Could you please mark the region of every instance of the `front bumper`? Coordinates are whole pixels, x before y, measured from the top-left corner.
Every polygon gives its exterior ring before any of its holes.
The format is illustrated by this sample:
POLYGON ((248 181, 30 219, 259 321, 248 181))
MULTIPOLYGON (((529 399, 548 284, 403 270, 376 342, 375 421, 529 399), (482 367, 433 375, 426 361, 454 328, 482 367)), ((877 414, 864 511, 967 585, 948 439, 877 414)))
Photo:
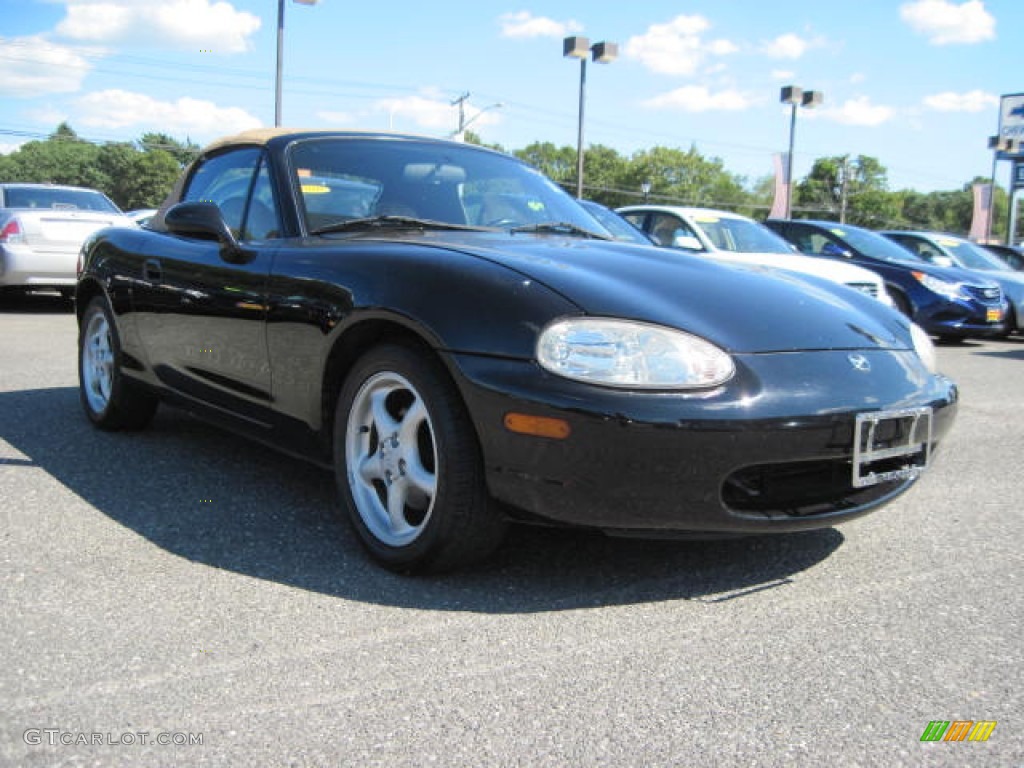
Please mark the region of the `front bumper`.
POLYGON ((947 336, 983 338, 1000 334, 1006 329, 1005 321, 1009 305, 1004 301, 988 304, 972 300, 940 300, 919 311, 915 316, 914 321, 930 334, 937 336, 947 336), (999 312, 1000 321, 992 320, 993 311, 999 312))
POLYGON ((926 373, 912 352, 862 352, 872 365, 869 374, 854 370, 845 351, 735 356, 738 376, 714 392, 690 395, 619 392, 563 380, 528 362, 456 355, 450 360, 480 437, 491 495, 528 519, 623 532, 713 534, 780 532, 825 527, 863 514, 898 496, 916 481, 912 476, 856 489, 853 483, 853 437, 858 413, 927 407, 932 411, 932 452, 954 421, 958 393, 952 381, 926 373), (569 438, 561 440, 526 436, 505 430, 502 419, 511 411, 563 419, 572 427, 569 438))

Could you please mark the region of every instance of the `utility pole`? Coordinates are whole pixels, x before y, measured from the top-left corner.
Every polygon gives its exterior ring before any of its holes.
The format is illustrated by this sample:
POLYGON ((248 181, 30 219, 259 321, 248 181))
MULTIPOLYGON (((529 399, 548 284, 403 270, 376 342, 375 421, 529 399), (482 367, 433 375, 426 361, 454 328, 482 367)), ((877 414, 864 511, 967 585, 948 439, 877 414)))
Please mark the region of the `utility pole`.
POLYGON ((845 224, 848 195, 849 167, 848 162, 848 156, 843 156, 840 168, 840 223, 845 224))
POLYGON ((451 104, 453 106, 457 105, 459 113, 458 118, 458 128, 455 134, 455 138, 459 141, 463 141, 466 123, 465 118, 465 103, 470 96, 470 92, 466 92, 452 101, 451 104))

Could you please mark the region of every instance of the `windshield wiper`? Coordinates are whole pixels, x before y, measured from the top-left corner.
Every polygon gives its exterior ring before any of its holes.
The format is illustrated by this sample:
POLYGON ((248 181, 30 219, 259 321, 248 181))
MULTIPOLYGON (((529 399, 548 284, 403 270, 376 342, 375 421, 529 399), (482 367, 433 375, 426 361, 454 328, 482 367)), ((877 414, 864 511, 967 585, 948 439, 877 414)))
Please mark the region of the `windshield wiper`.
POLYGON ((379 216, 356 218, 338 221, 309 231, 311 235, 319 235, 334 232, 380 228, 417 228, 443 230, 466 230, 477 231, 481 228, 440 221, 413 217, 393 215, 383 215, 379 216))
POLYGON ((512 233, 547 233, 576 235, 595 239, 606 240, 613 240, 614 238, 578 226, 570 222, 564 222, 551 221, 513 227, 509 231, 512 233))

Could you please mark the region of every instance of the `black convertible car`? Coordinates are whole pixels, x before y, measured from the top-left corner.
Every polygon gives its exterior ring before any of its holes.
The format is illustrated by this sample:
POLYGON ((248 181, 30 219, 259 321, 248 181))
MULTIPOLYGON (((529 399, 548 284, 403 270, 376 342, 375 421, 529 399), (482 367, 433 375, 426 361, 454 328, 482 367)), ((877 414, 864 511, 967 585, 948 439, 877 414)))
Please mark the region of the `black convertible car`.
POLYGON ((712 263, 656 248, 616 242, 580 205, 537 171, 509 156, 466 144, 391 134, 263 130, 223 140, 203 150, 147 229, 110 228, 93 236, 83 249, 77 292, 81 400, 88 418, 101 429, 141 429, 161 402, 171 403, 273 446, 333 468, 344 507, 365 547, 384 566, 407 573, 450 569, 490 553, 511 521, 594 527, 619 535, 727 535, 793 531, 833 525, 885 504, 914 484, 954 420, 958 390, 935 371, 932 344, 919 328, 871 298, 831 283, 712 263))

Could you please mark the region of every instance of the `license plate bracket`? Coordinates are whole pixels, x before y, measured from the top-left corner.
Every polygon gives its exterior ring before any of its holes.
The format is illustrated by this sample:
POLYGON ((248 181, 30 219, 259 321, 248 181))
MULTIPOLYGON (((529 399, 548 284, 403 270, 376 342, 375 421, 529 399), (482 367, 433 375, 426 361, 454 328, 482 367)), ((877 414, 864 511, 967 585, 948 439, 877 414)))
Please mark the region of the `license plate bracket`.
POLYGON ((857 414, 855 423, 852 468, 852 483, 854 487, 861 488, 893 480, 915 478, 929 466, 932 440, 932 422, 933 412, 930 407, 922 407, 857 414))

